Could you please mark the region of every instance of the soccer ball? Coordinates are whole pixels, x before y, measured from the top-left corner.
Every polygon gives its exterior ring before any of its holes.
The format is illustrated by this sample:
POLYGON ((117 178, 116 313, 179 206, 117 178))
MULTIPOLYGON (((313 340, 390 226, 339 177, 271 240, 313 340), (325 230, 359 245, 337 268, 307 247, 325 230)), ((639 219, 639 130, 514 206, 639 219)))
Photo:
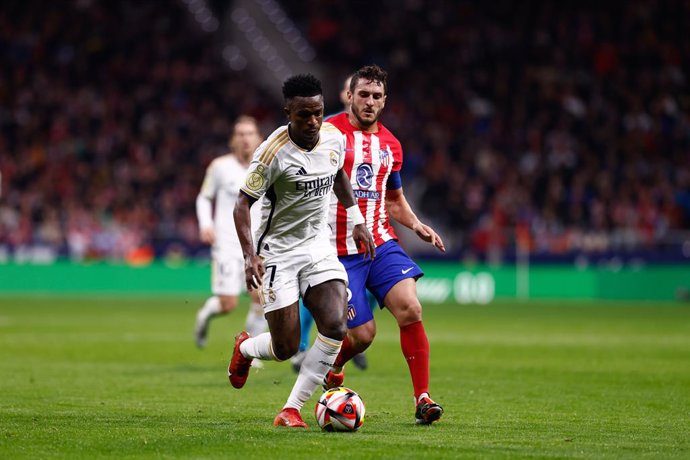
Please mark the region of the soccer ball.
POLYGON ((325 431, 331 432, 336 431, 353 432, 360 428, 364 422, 365 410, 364 402, 356 392, 346 387, 339 387, 325 391, 316 403, 315 414, 318 425, 325 431))

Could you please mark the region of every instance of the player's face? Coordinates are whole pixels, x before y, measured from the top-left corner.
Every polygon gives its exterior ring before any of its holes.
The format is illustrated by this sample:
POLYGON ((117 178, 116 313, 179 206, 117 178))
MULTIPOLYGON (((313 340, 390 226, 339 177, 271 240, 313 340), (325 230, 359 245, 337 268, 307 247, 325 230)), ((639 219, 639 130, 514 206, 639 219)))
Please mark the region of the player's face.
POLYGON ((370 127, 377 122, 385 105, 386 96, 384 92, 384 88, 382 82, 372 81, 368 81, 365 79, 360 79, 351 95, 351 111, 360 127, 366 129, 370 127))
POLYGON ((257 126, 253 123, 249 122, 240 122, 235 125, 233 136, 231 143, 234 154, 235 153, 243 159, 249 158, 260 144, 262 140, 257 126))
POLYGON ((324 104, 322 95, 306 97, 297 96, 291 99, 285 109, 290 123, 290 135, 295 143, 301 147, 308 149, 314 148, 319 139, 319 133, 323 120, 324 104))

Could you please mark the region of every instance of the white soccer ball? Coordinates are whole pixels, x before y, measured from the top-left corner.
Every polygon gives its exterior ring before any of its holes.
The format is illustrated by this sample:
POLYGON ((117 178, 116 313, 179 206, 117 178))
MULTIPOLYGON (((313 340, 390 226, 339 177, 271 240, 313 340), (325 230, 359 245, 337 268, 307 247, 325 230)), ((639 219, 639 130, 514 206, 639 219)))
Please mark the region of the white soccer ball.
POLYGON ((353 432, 360 428, 364 422, 365 410, 364 402, 356 392, 346 387, 339 387, 325 391, 316 403, 315 414, 318 425, 325 431, 353 432))

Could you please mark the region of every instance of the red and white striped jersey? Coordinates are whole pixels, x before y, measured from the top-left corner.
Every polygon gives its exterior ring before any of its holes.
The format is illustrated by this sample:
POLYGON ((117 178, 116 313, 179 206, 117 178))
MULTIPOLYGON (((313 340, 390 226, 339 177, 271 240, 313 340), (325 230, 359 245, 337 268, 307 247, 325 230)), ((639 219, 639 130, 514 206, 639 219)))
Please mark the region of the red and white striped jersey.
MULTIPOLYGON (((355 198, 365 219, 367 227, 371 233, 377 247, 386 242, 397 237, 391 225, 385 203, 385 197, 387 182, 391 172, 400 171, 403 157, 401 144, 393 134, 378 121, 378 133, 368 133, 357 129, 349 122, 347 113, 341 113, 331 117, 326 120, 338 128, 346 137, 345 159, 343 169, 350 179, 355 198)), ((352 237, 353 223, 348 221, 344 206, 332 195, 329 220, 332 230, 331 241, 336 247, 339 256, 351 255, 363 252, 362 248, 357 248, 352 237)))

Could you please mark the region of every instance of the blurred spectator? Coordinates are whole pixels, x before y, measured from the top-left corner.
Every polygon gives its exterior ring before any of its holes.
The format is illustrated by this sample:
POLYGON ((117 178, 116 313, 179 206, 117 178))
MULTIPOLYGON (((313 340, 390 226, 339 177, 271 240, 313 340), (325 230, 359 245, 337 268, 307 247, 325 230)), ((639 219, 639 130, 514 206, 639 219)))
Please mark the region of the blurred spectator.
POLYGON ((84 1, 55 3, 8 1, 0 11, 0 53, 3 69, 0 78, 0 168, 4 175, 4 195, 0 205, 0 245, 15 247, 32 244, 52 245, 73 259, 119 259, 141 263, 148 260, 153 247, 164 253, 166 245, 197 242, 194 203, 204 165, 224 150, 231 120, 240 112, 256 114, 269 104, 250 82, 251 77, 227 71, 215 54, 213 38, 202 31, 176 2, 122 2, 84 1))
POLYGON ((690 40, 690 5, 687 1, 577 2, 557 5, 546 1, 434 2, 384 0, 370 5, 364 18, 345 3, 311 1, 286 3, 309 31, 322 30, 336 18, 344 37, 358 37, 366 47, 328 36, 314 41, 319 57, 338 72, 369 62, 380 63, 396 76, 387 104, 395 104, 394 114, 384 119, 415 159, 421 150, 427 158, 411 165, 422 174, 406 180, 425 181, 418 206, 423 214, 443 224, 449 240, 465 232, 465 247, 484 255, 513 243, 514 228, 525 225, 532 230, 533 252, 558 253, 652 248, 674 229, 690 230, 688 195, 690 167, 690 92, 688 87, 690 40))
MULTIPOLYGON (((403 176, 420 212, 443 228, 444 239, 467 251, 498 258, 514 250, 516 227, 530 229, 528 247, 535 255, 655 248, 675 230, 690 230, 690 35, 690 3, 682 0, 555 3, 543 1, 435 2, 385 0, 368 4, 365 17, 345 2, 281 2, 311 41, 335 89, 342 77, 363 64, 377 62, 394 75, 384 121, 399 136, 406 153, 403 176)), ((91 0, 57 3, 6 1, 0 11, 0 169, 3 181, 0 202, 0 246, 18 247, 38 243, 55 246, 74 259, 132 257, 154 248, 157 255, 165 254, 169 244, 195 251, 194 201, 204 165, 223 151, 230 121, 239 113, 249 113, 272 125, 280 116, 265 108, 273 106, 253 83, 253 76, 225 70, 213 41, 221 38, 201 31, 177 2, 110 2, 91 0)))

